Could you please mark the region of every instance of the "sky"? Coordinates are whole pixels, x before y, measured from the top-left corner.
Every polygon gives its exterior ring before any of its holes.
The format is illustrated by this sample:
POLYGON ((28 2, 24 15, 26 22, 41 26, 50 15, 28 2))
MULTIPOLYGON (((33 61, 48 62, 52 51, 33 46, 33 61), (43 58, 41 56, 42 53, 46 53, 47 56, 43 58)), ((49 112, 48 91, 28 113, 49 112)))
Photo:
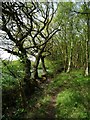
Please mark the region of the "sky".
POLYGON ((19 58, 17 56, 13 55, 10 54, 5 51, 1 51, 0 49, 0 58, 4 60, 17 60, 19 58))
MULTIPOLYGON (((17 56, 13 55, 12 55, 9 53, 1 49, 0 50, 0 58, 4 60, 6 59, 9 60, 17 60, 19 58, 17 56)), ((1 29, 0 32, 0 47, 6 47, 2 45, 2 41, 3 39, 2 34, 4 34, 4 33, 1 29)))
MULTIPOLYGON (((0 50, 0 58, 3 60, 10 60, 11 61, 20 59, 16 56, 14 55, 12 55, 9 53, 8 53, 5 51, 0 50)), ((35 57, 31 56, 28 58, 32 61, 35 61, 35 57)))

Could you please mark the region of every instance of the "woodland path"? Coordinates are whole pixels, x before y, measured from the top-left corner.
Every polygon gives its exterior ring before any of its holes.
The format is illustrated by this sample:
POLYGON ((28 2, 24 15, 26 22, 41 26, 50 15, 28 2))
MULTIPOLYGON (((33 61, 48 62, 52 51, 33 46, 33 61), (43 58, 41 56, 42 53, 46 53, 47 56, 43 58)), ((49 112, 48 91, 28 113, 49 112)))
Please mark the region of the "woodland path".
POLYGON ((51 98, 49 104, 46 108, 46 113, 45 117, 48 118, 52 119, 56 118, 56 100, 58 93, 60 93, 63 89, 63 87, 61 87, 57 89, 56 90, 51 92, 50 94, 51 98))
MULTIPOLYGON (((39 114, 37 114, 37 110, 38 112, 41 107, 41 104, 40 107, 35 107, 38 105, 34 106, 33 111, 34 115, 33 113, 33 117, 32 120, 36 119, 40 119, 40 117, 43 119, 48 119, 49 117, 49 120, 51 120, 55 118, 56 118, 56 108, 57 110, 56 106, 57 108, 56 103, 56 99, 58 94, 62 91, 63 91, 64 87, 65 86, 60 86, 60 87, 53 90, 48 93, 45 94, 50 96, 50 100, 48 104, 44 107, 45 111, 44 112, 44 116, 42 116, 39 114), (36 114, 35 115, 35 113, 36 113, 36 114)), ((45 82, 42 86, 47 89, 49 84, 50 84, 50 83, 52 79, 49 79, 47 83, 46 84, 45 86, 45 82)), ((27 115, 28 117, 29 119, 29 115, 27 115)))

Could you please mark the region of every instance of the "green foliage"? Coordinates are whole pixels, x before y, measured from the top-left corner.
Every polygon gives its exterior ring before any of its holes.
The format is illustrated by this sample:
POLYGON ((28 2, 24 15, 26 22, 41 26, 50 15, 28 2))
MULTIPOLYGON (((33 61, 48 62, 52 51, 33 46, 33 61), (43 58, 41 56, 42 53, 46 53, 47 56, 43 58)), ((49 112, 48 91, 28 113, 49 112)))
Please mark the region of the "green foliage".
POLYGON ((46 58, 45 61, 46 69, 48 73, 49 76, 52 76, 54 73, 54 66, 53 61, 50 60, 46 58))
MULTIPOLYGON (((51 61, 47 59, 45 59, 45 66, 47 71, 47 75, 50 76, 52 76, 54 73, 55 67, 51 65, 53 64, 54 65, 53 61, 51 61)), ((43 73, 42 67, 42 63, 40 61, 38 68, 38 69, 39 76, 40 78, 43 73)), ((32 65, 34 65, 34 62, 32 62, 32 65)), ((33 68, 32 67, 32 69, 33 69, 33 68)))
POLYGON ((51 96, 49 95, 45 95, 44 90, 42 95, 41 92, 38 94, 41 94, 41 96, 39 95, 38 97, 37 95, 30 100, 29 103, 29 104, 32 109, 32 111, 28 112, 27 116, 30 118, 36 118, 34 117, 40 118, 44 118, 45 117, 46 109, 50 102, 51 96))
POLYGON ((49 104, 51 97, 51 96, 47 94, 47 95, 43 97, 40 101, 40 102, 44 109, 45 109, 45 107, 49 104))
MULTIPOLYGON (((84 72, 81 70, 73 70, 69 73, 62 72, 62 73, 57 75, 50 83, 46 88, 46 85, 43 92, 42 90, 42 94, 40 93, 36 96, 35 97, 35 102, 33 98, 31 101, 30 106, 32 103, 33 102, 34 109, 28 113, 28 117, 29 116, 32 118, 36 116, 40 118, 44 118, 45 117, 48 110, 47 109, 50 104, 51 104, 50 101, 51 100, 53 95, 57 96, 56 97, 56 101, 55 108, 54 108, 56 111, 55 117, 58 118, 67 119, 71 118, 69 119, 88 119, 90 117, 89 113, 90 115, 89 105, 90 97, 89 93, 90 79, 89 77, 84 77, 82 73, 84 72)), ((52 111, 51 108, 50 111, 52 111)))
POLYGON ((16 119, 23 120, 21 119, 25 116, 22 115, 26 113, 26 110, 22 108, 21 108, 17 109, 17 110, 13 116, 12 119, 14 120, 18 120, 16 119))
POLYGON ((38 108, 34 116, 37 115, 35 116, 39 115, 41 117, 45 117, 46 109, 50 102, 51 97, 48 95, 44 96, 43 96, 36 105, 37 109, 38 108))
POLYGON ((57 100, 57 109, 58 109, 57 113, 57 117, 72 118, 86 118, 87 116, 87 111, 83 104, 81 103, 82 97, 80 96, 78 92, 76 92, 72 89, 68 89, 68 91, 66 88, 66 90, 62 92, 59 94, 58 93, 57 100))
MULTIPOLYGON (((89 2, 80 3, 66 2, 59 2, 58 7, 54 21, 52 21, 53 16, 49 14, 49 10, 52 9, 47 6, 47 12, 46 11, 46 10, 44 11, 43 7, 46 9, 44 5, 45 4, 41 5, 40 10, 41 10, 39 14, 38 15, 39 10, 34 14, 34 12, 30 14, 30 18, 32 18, 36 20, 34 21, 30 21, 28 22, 33 22, 33 29, 31 31, 32 36, 28 36, 29 35, 27 32, 27 36, 21 44, 17 41, 14 42, 16 46, 15 50, 18 56, 18 47, 19 49, 18 44, 22 45, 21 47, 22 51, 20 51, 20 55, 26 52, 26 57, 34 52, 35 56, 37 54, 42 47, 42 43, 44 38, 45 38, 46 42, 50 36, 52 36, 53 32, 55 32, 51 30, 57 29, 56 30, 60 27, 61 31, 56 34, 47 44, 42 54, 43 56, 49 53, 52 54, 45 58, 45 63, 48 74, 48 78, 47 83, 43 85, 41 83, 39 87, 44 88, 42 91, 40 88, 40 91, 36 89, 35 94, 29 99, 27 99, 27 103, 30 109, 27 110, 28 113, 27 116, 32 117, 38 116, 41 117, 45 117, 47 110, 48 107, 50 103, 50 100, 52 100, 53 96, 56 97, 56 107, 55 105, 56 113, 56 117, 59 118, 65 118, 65 119, 69 118, 73 119, 74 118, 79 119, 86 118, 90 118, 90 107, 89 103, 90 99, 90 75, 89 77, 85 77, 83 76, 84 72, 84 70, 79 70, 81 67, 85 69, 87 64, 89 60, 85 57, 89 56, 90 51, 90 48, 87 49, 87 47, 85 47, 90 45, 87 43, 87 39, 89 41, 90 36, 89 35, 89 20, 90 16, 85 13, 81 14, 83 12, 90 12, 90 9, 89 2), (33 44, 31 37, 33 37, 35 33, 36 30, 37 34, 36 35, 37 38, 33 39, 36 43, 37 49, 32 48, 33 44), (77 70, 73 70, 68 73, 63 72, 67 69, 68 65, 69 62, 70 64, 71 69, 75 68, 79 68, 77 70), (44 15, 44 16, 42 20, 47 19, 43 22, 42 23, 39 17, 40 15, 44 15), (33 49, 27 49, 26 51, 25 47, 30 47, 33 49), (49 23, 50 18, 53 24, 49 23), (46 15, 45 16, 44 12, 46 12, 48 14, 46 15), (41 30, 42 31, 38 32, 40 28, 41 30), (48 80, 50 84, 48 86, 48 80), (35 32, 34 30, 33 30, 35 27, 35 32), (40 24, 37 23, 39 22, 40 24), (44 24, 44 29, 43 27, 44 24), (88 44, 87 46, 86 43, 88 44)), ((22 81, 25 75, 24 71, 27 69, 23 65, 20 60, 16 60, 18 61, 2 61, 6 64, 2 65, 2 83, 0 82, 0 86, 2 84, 3 90, 3 91, 8 93, 15 89, 18 90, 19 86, 19 82, 22 81)), ((15 101, 16 103, 16 109, 12 118, 16 120, 21 118, 20 117, 26 112, 25 109, 21 108, 21 98, 17 98, 17 97, 13 95, 17 95, 20 97, 20 95, 18 91, 16 92, 15 90, 16 94, 10 94, 12 99, 16 97, 15 101)), ((20 34, 18 30, 16 30, 15 37, 17 33, 17 38, 22 38, 22 34, 26 31, 22 29, 21 29, 20 34)), ((28 7, 33 8, 34 3, 27 3, 26 2, 27 6, 26 8, 22 9, 24 10, 23 15, 25 11, 29 12, 28 7)), ((42 74, 43 73, 42 66, 41 62, 40 62, 38 67, 38 71, 40 78, 42 74)), ((25 29, 32 26, 32 25, 27 24, 29 19, 25 13, 25 19, 27 19, 27 23, 23 26, 24 28, 25 29)), ((3 115, 3 118, 7 119, 11 116, 7 116, 3 115)), ((33 63, 32 61, 31 68, 31 72, 33 69, 34 61, 33 63)), ((37 4, 35 4, 36 8, 40 6, 37 4)), ((8 102, 7 103, 11 104, 10 102, 12 101, 13 104, 13 100, 9 99, 12 100, 8 102)), ((16 18, 16 23, 19 23, 17 22, 18 20, 16 16, 16 18)), ((6 20, 8 25, 9 20, 6 20)), ((4 106, 7 107, 7 106, 5 102, 4 106)), ((13 30, 11 30, 11 33, 13 33, 13 30)), ((13 11, 15 9, 12 9, 12 13, 13 11)), ((7 14, 6 17, 4 18, 7 18, 7 14)), ((21 8, 24 6, 20 7, 21 8)))
POLYGON ((2 116, 2 120, 7 120, 11 119, 15 120, 19 119, 17 120, 22 120, 24 116, 22 115, 26 113, 26 110, 22 108, 17 109, 14 113, 13 111, 13 116, 5 115, 2 116))
MULTIPOLYGON (((43 90, 38 91, 38 89, 35 93, 28 101, 28 106, 30 110, 27 111, 27 114, 26 114, 26 110, 20 107, 17 107, 17 109, 12 117, 16 120, 17 119, 21 119, 21 118, 25 113, 28 118, 35 118, 35 116, 39 117, 40 118, 44 118, 46 115, 48 107, 52 98, 53 93, 56 97, 56 105, 55 110, 56 108, 56 113, 55 117, 60 118, 75 118, 77 119, 88 118, 90 113, 89 107, 90 95, 89 90, 90 92, 90 87, 89 89, 90 83, 90 78, 88 77, 84 77, 83 74, 83 70, 73 70, 69 73, 67 73, 63 72, 54 76, 54 77, 50 83, 49 85, 45 85, 43 90)), ((4 89, 14 89, 14 86, 16 86, 18 82, 14 77, 14 79, 12 78, 7 78, 7 80, 3 82, 4 89), (14 82, 13 84, 14 80, 15 79, 15 81, 15 84, 14 82), (12 86, 13 87, 8 87, 8 86, 12 86), (5 85, 6 83, 6 87, 5 85)), ((50 60, 45 60, 46 66, 48 70, 50 70, 51 73, 53 73, 54 72, 52 68, 52 62, 48 61, 50 60), (52 69, 52 72, 51 71, 52 69)), ((20 106, 20 100, 17 99, 16 102, 17 105, 20 106)), ((3 119, 9 118, 8 117, 8 116, 3 115, 3 119)), ((4 71, 6 69, 5 67, 4 71)))
POLYGON ((7 89, 11 87, 13 87, 17 85, 18 85, 19 80, 23 78, 24 74, 23 68, 23 64, 18 60, 16 61, 11 61, 7 62, 9 61, 5 61, 3 62, 7 65, 3 65, 2 63, 2 79, 1 77, 2 82, 2 86, 3 88, 7 88, 7 89))
POLYGON ((50 86, 48 86, 48 91, 53 91, 51 90, 55 91, 53 90, 60 88, 58 87, 63 87, 67 84, 66 83, 70 82, 70 80, 71 76, 68 74, 64 72, 62 72, 62 73, 56 76, 55 77, 53 80, 53 82, 52 80, 50 86), (65 83, 65 84, 64 85, 64 83, 65 83))
POLYGON ((20 86, 20 81, 23 80, 24 73, 23 68, 23 64, 19 61, 21 60, 17 60, 15 61, 2 61, 2 75, 1 79, 2 81, 3 95, 2 93, 3 101, 3 105, 2 103, 3 109, 2 108, 3 112, 3 120, 10 119, 10 118, 14 120, 15 118, 15 120, 20 118, 23 114, 26 111, 23 111, 23 108, 21 108, 22 101, 20 95, 20 90, 19 86, 20 88, 19 84, 20 86), (10 107, 12 107, 11 109, 11 113, 8 112, 10 112, 9 108, 10 110, 10 107), (15 107, 13 111, 13 106, 15 107), (5 109, 7 109, 6 113, 5 110, 5 109))
MULTIPOLYGON (((69 118, 73 118, 71 119, 75 118, 78 119, 85 118, 89 118, 90 111, 89 110, 89 102, 90 98, 89 93, 90 89, 89 91, 90 87, 89 89, 90 82, 90 78, 85 77, 83 76, 81 71, 77 71, 73 70, 75 71, 70 72, 70 74, 68 74, 66 82, 63 82, 63 86, 65 84, 67 84, 64 90, 58 94, 56 101, 57 108, 57 112, 56 116, 59 117, 64 118, 62 117, 69 118)), ((62 75, 66 76, 65 74, 62 75)), ((59 76, 60 78, 60 75, 59 76)))

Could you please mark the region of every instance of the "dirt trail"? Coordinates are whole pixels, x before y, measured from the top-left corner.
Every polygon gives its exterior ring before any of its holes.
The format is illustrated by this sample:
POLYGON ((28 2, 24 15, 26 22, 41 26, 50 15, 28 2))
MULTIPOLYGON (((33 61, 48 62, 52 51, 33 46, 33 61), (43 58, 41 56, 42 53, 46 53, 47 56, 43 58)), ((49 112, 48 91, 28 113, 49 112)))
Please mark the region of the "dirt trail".
POLYGON ((47 106, 46 110, 46 114, 45 117, 48 118, 55 118, 56 110, 56 96, 52 96, 50 102, 51 103, 47 106))
POLYGON ((57 89, 53 92, 51 94, 50 92, 51 98, 50 102, 46 109, 46 114, 45 117, 47 118, 51 118, 49 119, 53 118, 51 119, 56 118, 56 100, 58 93, 59 93, 64 89, 61 87, 57 89))
MULTIPOLYGON (((42 111, 39 115, 38 112, 39 110, 40 112, 40 108, 42 110, 43 106, 37 107, 36 108, 36 104, 33 110, 32 115, 33 119, 31 120, 34 120, 35 117, 35 119, 38 118, 43 118, 48 119, 49 118, 51 120, 55 118, 56 118, 56 108, 57 110, 56 105, 56 99, 59 92, 60 94, 61 90, 62 92, 64 88, 65 87, 61 86, 57 88, 49 92, 50 93, 45 93, 45 95, 49 95, 51 98, 48 105, 44 106, 45 112, 44 110, 43 114, 42 116, 42 111)), ((49 84, 50 84, 50 80, 49 79, 46 85, 46 89, 47 89, 49 84)), ((28 118, 29 118, 29 116, 31 115, 27 114, 28 118)), ((45 88, 45 83, 44 86, 45 88)), ((45 89, 45 91, 46 91, 46 90, 45 89)), ((29 112, 28 111, 28 113, 29 113, 29 112)))

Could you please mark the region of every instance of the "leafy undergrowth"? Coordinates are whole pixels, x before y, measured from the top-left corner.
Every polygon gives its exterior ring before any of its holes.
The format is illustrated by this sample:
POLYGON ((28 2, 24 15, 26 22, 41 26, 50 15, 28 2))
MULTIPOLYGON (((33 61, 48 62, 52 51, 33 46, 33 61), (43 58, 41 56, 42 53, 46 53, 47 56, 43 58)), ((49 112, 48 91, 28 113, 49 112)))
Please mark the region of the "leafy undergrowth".
POLYGON ((37 92, 29 101, 29 106, 27 114, 26 113, 25 117, 34 119, 39 118, 61 118, 73 118, 80 119, 84 118, 89 120, 90 118, 90 87, 90 77, 84 77, 82 73, 82 71, 78 71, 76 70, 69 73, 64 73, 59 74, 52 80, 53 79, 49 80, 48 79, 49 83, 43 85, 44 89, 40 92, 37 92))

